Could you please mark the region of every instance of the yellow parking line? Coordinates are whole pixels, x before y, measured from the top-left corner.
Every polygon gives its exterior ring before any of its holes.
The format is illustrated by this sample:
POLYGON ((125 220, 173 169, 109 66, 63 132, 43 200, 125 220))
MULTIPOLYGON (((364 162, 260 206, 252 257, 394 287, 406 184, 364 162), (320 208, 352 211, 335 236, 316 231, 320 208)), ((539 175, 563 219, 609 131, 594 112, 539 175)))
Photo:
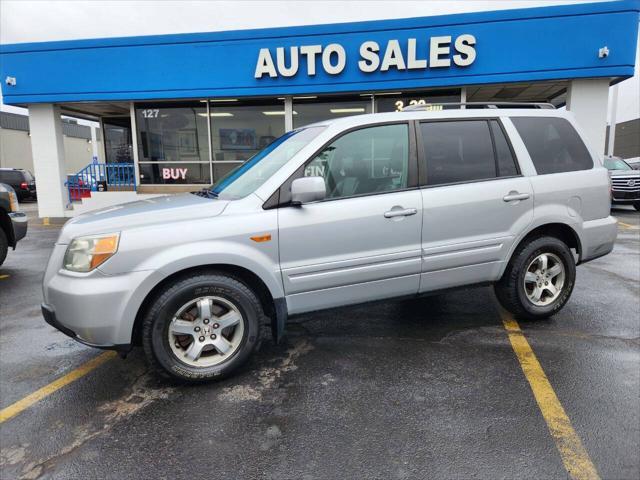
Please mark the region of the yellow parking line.
POLYGON ((80 366, 80 367, 74 370, 45 386, 39 389, 0 411, 0 424, 17 415, 34 404, 65 386, 84 376, 114 357, 116 353, 112 351, 107 351, 80 366))
POLYGON ((2 280, 10 277, 11 276, 4 274, 6 275, 0 275, 0 280, 2 280))
POLYGON ((636 229, 640 227, 633 225, 629 224, 619 221, 618 220, 618 224, 626 228, 636 229))
POLYGON ((546 422, 569 476, 575 480, 595 480, 600 478, 595 467, 555 393, 540 364, 518 324, 511 315, 505 312, 501 312, 503 323, 514 351, 519 361, 524 374, 528 381, 540 410, 546 422))

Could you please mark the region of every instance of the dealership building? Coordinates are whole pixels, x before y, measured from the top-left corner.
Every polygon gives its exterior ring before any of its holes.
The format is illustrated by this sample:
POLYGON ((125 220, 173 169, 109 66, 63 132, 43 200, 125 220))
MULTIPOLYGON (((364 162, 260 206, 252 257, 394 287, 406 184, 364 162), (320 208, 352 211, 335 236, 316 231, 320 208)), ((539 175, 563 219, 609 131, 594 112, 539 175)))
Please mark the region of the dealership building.
POLYGON ((636 0, 619 1, 388 20, 221 32, 0 45, 0 70, 4 103, 28 108, 30 135, 41 217, 72 216, 82 209, 70 202, 61 115, 98 121, 104 146, 98 161, 107 165, 127 165, 131 170, 130 181, 111 189, 109 175, 103 191, 90 193, 106 205, 150 195, 195 190, 215 182, 286 131, 322 120, 365 113, 399 111, 409 105, 424 104, 433 109, 451 108, 443 104, 459 102, 547 102, 572 111, 596 148, 604 153, 610 86, 634 75, 640 4, 636 0))

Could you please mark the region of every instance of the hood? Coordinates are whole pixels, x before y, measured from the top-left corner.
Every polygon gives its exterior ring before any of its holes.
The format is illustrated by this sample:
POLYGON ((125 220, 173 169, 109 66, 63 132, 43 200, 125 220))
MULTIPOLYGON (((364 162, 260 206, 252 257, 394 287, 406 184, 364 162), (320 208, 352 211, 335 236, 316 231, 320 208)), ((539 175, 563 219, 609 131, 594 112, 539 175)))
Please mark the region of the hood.
POLYGON ((188 220, 216 216, 222 213, 229 202, 224 200, 213 199, 187 193, 185 194, 155 197, 93 211, 76 217, 67 223, 61 232, 58 243, 67 244, 72 239, 79 236, 115 232, 147 226, 188 220))
POLYGON ((640 177, 640 171, 638 170, 609 170, 609 174, 613 177, 621 176, 626 177, 633 177, 635 178, 640 177))

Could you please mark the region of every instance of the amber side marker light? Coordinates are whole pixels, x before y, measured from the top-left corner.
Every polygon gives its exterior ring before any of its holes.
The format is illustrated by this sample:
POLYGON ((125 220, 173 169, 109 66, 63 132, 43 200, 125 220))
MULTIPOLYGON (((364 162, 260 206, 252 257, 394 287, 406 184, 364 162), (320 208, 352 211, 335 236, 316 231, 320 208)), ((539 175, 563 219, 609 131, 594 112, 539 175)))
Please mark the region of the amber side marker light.
POLYGON ((271 234, 267 234, 263 235, 259 235, 250 237, 251 240, 258 243, 264 242, 271 241, 271 234))

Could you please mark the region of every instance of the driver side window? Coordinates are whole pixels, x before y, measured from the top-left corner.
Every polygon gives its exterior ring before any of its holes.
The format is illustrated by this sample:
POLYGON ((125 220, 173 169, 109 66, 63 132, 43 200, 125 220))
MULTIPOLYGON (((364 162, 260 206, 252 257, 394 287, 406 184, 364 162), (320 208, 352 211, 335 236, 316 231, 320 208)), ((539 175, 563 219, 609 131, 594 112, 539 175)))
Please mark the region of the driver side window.
POLYGON ((360 129, 343 135, 324 149, 306 165, 303 176, 319 176, 324 178, 327 191, 327 198, 340 198, 405 189, 408 183, 409 131, 407 124, 393 124, 360 129))

